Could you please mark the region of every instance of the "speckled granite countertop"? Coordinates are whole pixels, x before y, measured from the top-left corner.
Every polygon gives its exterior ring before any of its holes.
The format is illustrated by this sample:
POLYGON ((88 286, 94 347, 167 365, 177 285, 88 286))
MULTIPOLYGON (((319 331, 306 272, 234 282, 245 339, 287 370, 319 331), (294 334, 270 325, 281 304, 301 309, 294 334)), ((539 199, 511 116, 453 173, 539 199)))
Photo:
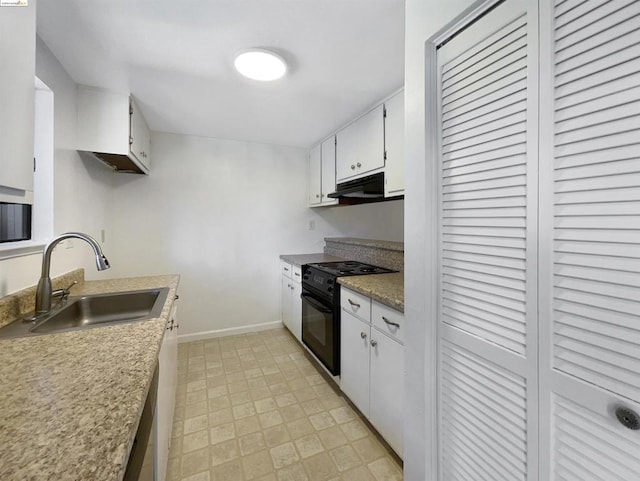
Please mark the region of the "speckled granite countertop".
POLYGON ((70 295, 123 291, 162 287, 171 287, 160 318, 148 321, 41 336, 0 341, 0 479, 4 481, 73 480, 121 481, 142 410, 178 285, 179 275, 170 275, 83 282, 73 288, 70 295))
POLYGON ((286 262, 288 262, 299 267, 305 264, 327 262, 342 261, 346 259, 322 253, 314 253, 312 254, 285 255, 281 255, 280 258, 286 262))
POLYGON ((404 313, 404 274, 400 272, 396 273, 378 274, 359 276, 342 277, 338 278, 338 282, 348 288, 361 293, 404 313))

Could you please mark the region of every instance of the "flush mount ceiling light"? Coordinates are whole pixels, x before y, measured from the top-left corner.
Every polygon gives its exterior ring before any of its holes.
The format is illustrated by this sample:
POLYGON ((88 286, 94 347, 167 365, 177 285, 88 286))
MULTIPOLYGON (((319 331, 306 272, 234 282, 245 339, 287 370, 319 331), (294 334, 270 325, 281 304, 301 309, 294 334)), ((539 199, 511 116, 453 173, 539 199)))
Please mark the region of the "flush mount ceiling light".
POLYGON ((286 72, 287 66, 283 58, 277 54, 271 51, 263 49, 251 49, 242 51, 236 55, 234 63, 236 70, 244 76, 254 80, 265 81, 272 81, 281 78, 286 72))

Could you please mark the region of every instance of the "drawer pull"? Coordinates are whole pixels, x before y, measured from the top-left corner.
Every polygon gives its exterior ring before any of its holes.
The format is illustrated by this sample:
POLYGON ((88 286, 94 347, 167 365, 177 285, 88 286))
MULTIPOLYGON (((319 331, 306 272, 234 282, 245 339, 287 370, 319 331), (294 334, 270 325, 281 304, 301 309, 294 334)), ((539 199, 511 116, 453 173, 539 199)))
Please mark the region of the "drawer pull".
POLYGON ((371 346, 375 348, 377 345, 378 344, 376 340, 371 340, 370 343, 371 346))
POLYGON ((286 267, 284 267, 284 271, 288 271, 290 270, 286 267))
POLYGON ((385 316, 382 316, 382 320, 388 325, 393 326, 397 328, 401 327, 400 326, 399 324, 388 320, 385 316))
POLYGON ((361 339, 366 339, 367 335, 365 332, 362 332, 360 333, 361 339))
POLYGON ((350 299, 348 299, 349 304, 352 306, 359 308, 361 307, 361 305, 355 302, 350 299))
POLYGON ((300 273, 296 272, 295 271, 294 275, 300 277, 300 273))

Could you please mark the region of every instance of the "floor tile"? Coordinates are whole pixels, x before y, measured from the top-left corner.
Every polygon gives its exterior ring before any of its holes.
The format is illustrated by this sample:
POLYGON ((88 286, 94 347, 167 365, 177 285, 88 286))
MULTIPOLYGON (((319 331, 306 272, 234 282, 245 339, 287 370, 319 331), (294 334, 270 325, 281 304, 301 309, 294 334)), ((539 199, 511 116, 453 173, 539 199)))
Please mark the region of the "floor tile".
POLYGON ((236 440, 232 439, 221 443, 216 444, 210 447, 210 457, 212 466, 220 465, 239 457, 239 451, 236 440))
POLYGON ((302 458, 307 458, 324 451, 324 448, 317 434, 311 434, 298 439, 295 442, 296 447, 302 458))
POLYGON ((266 449, 267 445, 265 442, 265 435, 260 431, 254 433, 248 434, 239 438, 239 444, 241 455, 243 456, 257 452, 266 449))
POLYGON ((368 467, 377 481, 400 481, 403 479, 401 470, 393 461, 388 458, 382 458, 378 460, 368 464, 368 467))
POLYGON ((247 480, 251 480, 263 475, 270 473, 273 469, 271 458, 267 450, 242 457, 242 463, 244 474, 247 480))
POLYGON ((295 447, 293 443, 289 442, 272 448, 269 451, 273 462, 273 466, 277 469, 280 469, 287 466, 295 463, 299 461, 299 457, 295 447))

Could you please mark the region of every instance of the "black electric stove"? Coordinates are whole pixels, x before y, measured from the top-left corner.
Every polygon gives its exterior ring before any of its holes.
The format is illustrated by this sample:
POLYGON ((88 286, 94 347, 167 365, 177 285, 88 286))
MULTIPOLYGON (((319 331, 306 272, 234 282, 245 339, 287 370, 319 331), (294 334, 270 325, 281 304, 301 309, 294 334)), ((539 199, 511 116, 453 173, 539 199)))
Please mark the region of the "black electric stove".
POLYGON ((333 375, 340 375, 340 290, 337 277, 391 273, 396 271, 368 264, 352 261, 341 261, 303 265, 302 293, 302 341, 316 356, 333 375))

